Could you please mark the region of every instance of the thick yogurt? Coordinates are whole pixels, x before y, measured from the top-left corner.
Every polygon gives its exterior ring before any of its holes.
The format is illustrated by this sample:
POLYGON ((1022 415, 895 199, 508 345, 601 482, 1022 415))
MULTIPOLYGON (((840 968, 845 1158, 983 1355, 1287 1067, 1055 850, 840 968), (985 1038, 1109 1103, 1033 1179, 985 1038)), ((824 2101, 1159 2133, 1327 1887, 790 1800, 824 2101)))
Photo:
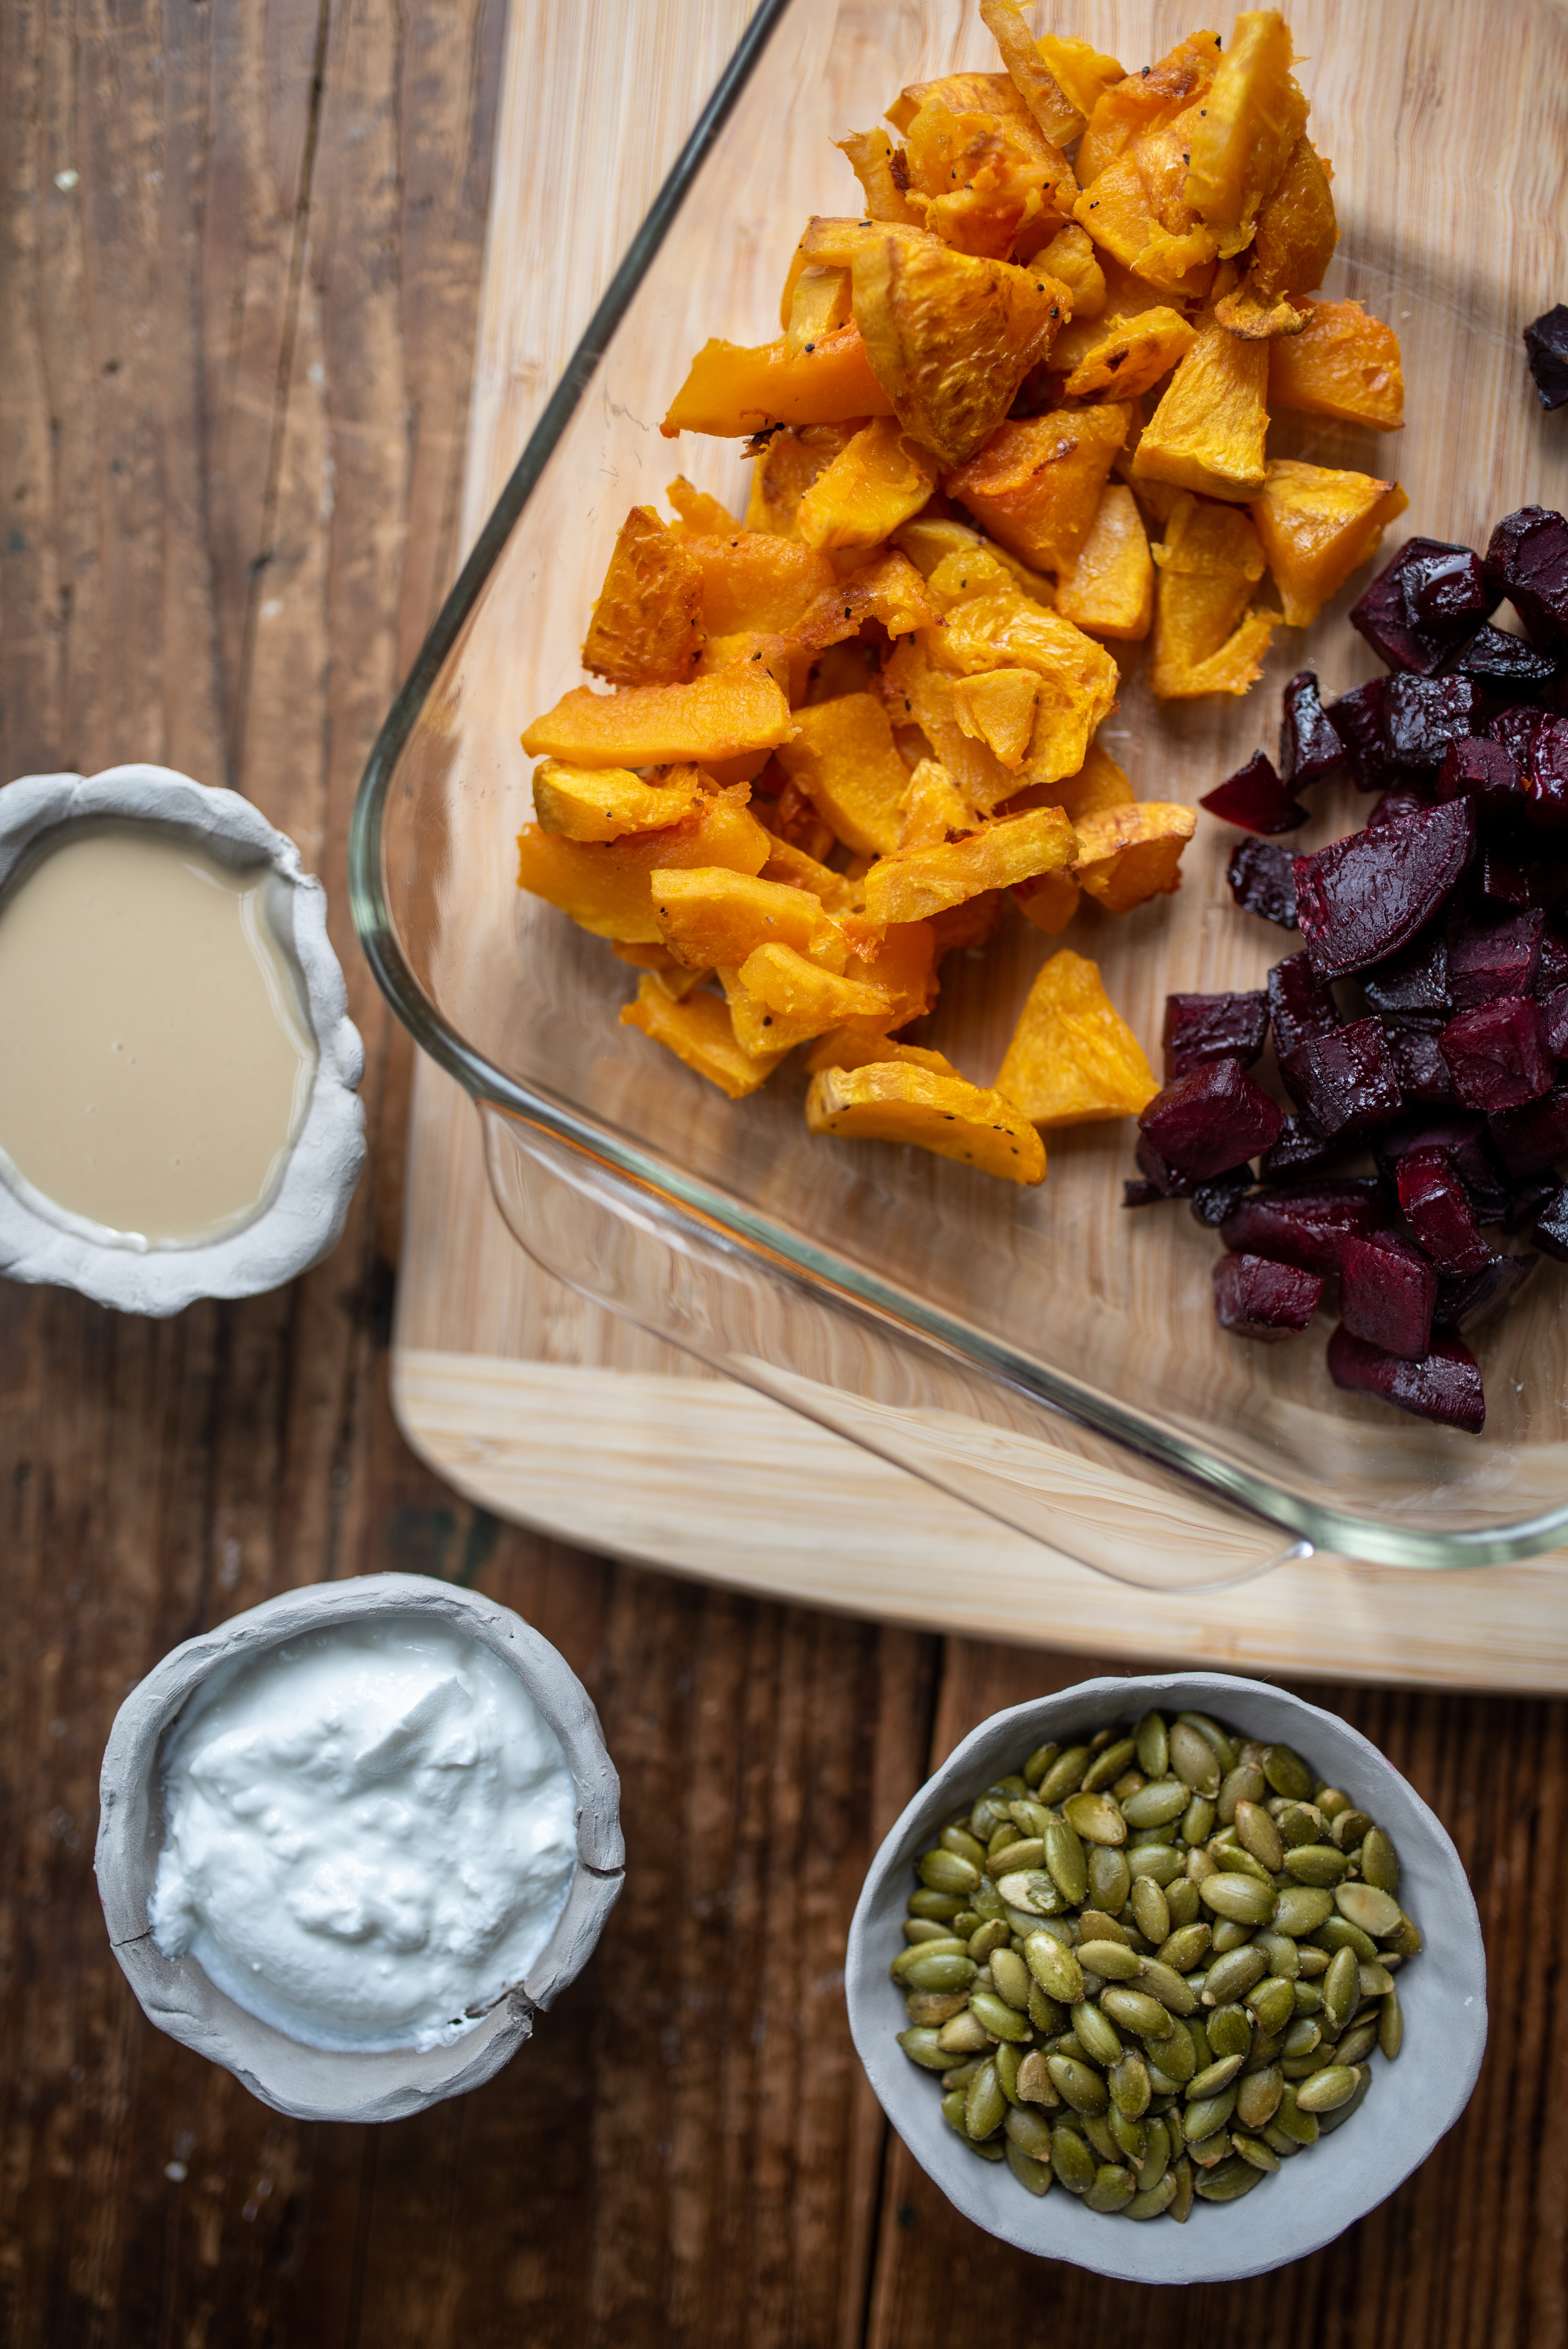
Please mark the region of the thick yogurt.
POLYGON ((246 2010, 307 2046, 372 2051, 447 2044, 472 2028, 543 1951, 565 1903, 576 1861, 574 1786, 559 1741, 516 1675, 469 1635, 410 1616, 315 1631, 215 1674, 189 1703, 171 1732, 163 1760, 165 1833, 150 1912, 156 1946, 170 1959, 190 1951, 212 1982, 246 2010))

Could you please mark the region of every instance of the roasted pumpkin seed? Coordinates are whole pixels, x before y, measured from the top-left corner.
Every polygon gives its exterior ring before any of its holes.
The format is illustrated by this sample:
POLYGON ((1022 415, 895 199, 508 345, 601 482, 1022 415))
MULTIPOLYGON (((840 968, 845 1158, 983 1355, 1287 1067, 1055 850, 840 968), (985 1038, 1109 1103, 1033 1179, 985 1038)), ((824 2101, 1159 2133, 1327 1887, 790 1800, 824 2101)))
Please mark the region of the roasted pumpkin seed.
POLYGON ((1273 2120, 1280 2106, 1284 2085, 1283 2075, 1277 2065, 1271 2064, 1258 2071, 1245 2074, 1238 2083, 1236 2112, 1238 2120, 1248 2129, 1262 2129, 1273 2120))
MULTIPOLYGON (((1336 1896, 1323 1888, 1292 1884, 1280 1890, 1272 1920, 1278 1930, 1297 1939, 1321 1926, 1333 1912, 1336 1896)), ((1341 1888, 1339 1891, 1364 1889, 1358 1887, 1341 1888)))
POLYGON ((1231 2004, 1215 2009, 1206 2019, 1206 2032, 1212 2057, 1217 2062, 1235 2058, 1238 2064, 1251 2053, 1253 2036, 1252 2024, 1244 2009, 1239 2005, 1231 2004))
POLYGON ((1378 2030, 1378 2043, 1380 2050, 1386 2059, 1392 2062, 1398 2054, 1402 2044, 1402 2010, 1397 1991, 1390 1991, 1383 2000, 1378 2030))
POLYGON ((1054 2175, 1066 2189, 1077 2196, 1084 2196, 1094 2183, 1097 2164, 1082 2137, 1065 2125, 1057 2125, 1051 2131, 1051 2165, 1054 2175))
POLYGON ((1282 1744, 1269 1744, 1264 1746, 1262 1757, 1262 1766, 1268 1784, 1275 1794, 1296 1800, 1304 1800, 1310 1796, 1314 1782, 1311 1774, 1300 1757, 1288 1746, 1282 1744))
POLYGON ((1253 2168, 1266 2174, 1277 2172, 1279 2166, 1279 2157, 1260 2139, 1235 2131, 1231 2138, 1233 2147, 1242 2159, 1250 2162, 1253 2168))
POLYGON ((1253 1926, 1268 1922, 1274 1914, 1276 1896, 1271 1887, 1258 1883, 1249 1876, 1228 1871, 1217 1871, 1202 1881, 1199 1889, 1203 1905, 1225 1920, 1253 1926))
POLYGON ((1123 2052, 1121 2038, 1101 2006, 1091 2000, 1086 2000, 1075 2008, 1073 2018, 1074 2033, 1089 2061, 1107 2070, 1119 2061, 1123 2052))
POLYGON ((1398 1935, 1405 1921, 1402 1911, 1391 1894, 1368 1882, 1341 1884, 1334 1897, 1339 1914, 1377 1941, 1398 1935))
POLYGON ((1269 1961, 1266 1952, 1253 1941, 1243 1948, 1224 1953, 1209 1966, 1202 1997, 1204 2007, 1212 2007, 1240 2000, 1269 1971, 1269 1961))
POLYGON ((1399 1888, 1399 1865, 1397 1853, 1391 1839, 1382 1828, 1370 1825, 1361 1844, 1361 1873, 1367 1884, 1391 1896, 1397 1895, 1399 1888))
POLYGON ((1123 2207, 1123 2215, 1136 2220, 1150 2220, 1164 2214, 1175 2200, 1178 2189, 1175 2175, 1167 2169, 1152 2187, 1142 2187, 1123 2207))
POLYGON ((1119 1806, 1104 1793, 1080 1793, 1070 1795, 1063 1805, 1064 1817, 1080 1837, 1088 1842, 1115 1847, 1122 1845, 1127 1837, 1127 1825, 1119 1806))
POLYGON ((1107 1745, 1095 1755, 1080 1782, 1084 1791, 1092 1792, 1110 1785, 1134 1758, 1136 1752, 1136 1741, 1128 1735, 1107 1745))
POLYGON ((1174 2028, 1174 2019, 1161 2002, 1146 1992, 1117 1984, 1108 1985, 1101 1994, 1100 2004, 1114 2022, 1143 2039, 1163 2042, 1174 2028))
POLYGON ((1150 1782, 1128 1797, 1121 1806, 1128 1826, 1137 1830, 1167 1825, 1181 1816, 1191 1799, 1191 1789, 1177 1776, 1165 1776, 1150 1782))
POLYGON ((1057 2054, 1047 2058, 1050 2076, 1064 2101, 1076 2112, 1085 2115, 1103 2113, 1109 2104, 1109 2092, 1101 2076, 1086 2062, 1057 2054))
POLYGON ((1088 1745, 1076 1745, 1062 1751, 1043 1774, 1035 1789, 1036 1798, 1047 1806, 1058 1804, 1079 1786, 1091 1757, 1088 1745))
POLYGON ((1137 2193, 1137 2183, 1132 2172, 1124 2167, 1106 2163, 1097 2170, 1093 2182, 1084 2196, 1085 2208, 1110 2216, 1125 2209, 1137 2193))

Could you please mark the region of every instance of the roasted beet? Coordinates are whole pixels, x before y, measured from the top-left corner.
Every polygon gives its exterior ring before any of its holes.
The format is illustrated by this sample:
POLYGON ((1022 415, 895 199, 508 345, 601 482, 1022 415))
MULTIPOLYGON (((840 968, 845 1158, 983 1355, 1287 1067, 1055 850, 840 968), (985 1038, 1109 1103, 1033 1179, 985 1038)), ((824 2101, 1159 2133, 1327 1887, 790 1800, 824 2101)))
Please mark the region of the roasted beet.
POLYGON ((1405 1360, 1420 1360, 1429 1350, 1437 1292, 1437 1270, 1423 1250, 1387 1231, 1364 1237, 1347 1236, 1341 1251, 1341 1315, 1343 1326, 1354 1336, 1405 1360))
POLYGON ((1218 1228, 1232 1216, 1253 1186, 1251 1166, 1244 1164, 1195 1186, 1191 1202, 1190 1211, 1197 1222, 1212 1228, 1218 1228))
POLYGON ((1510 1188, 1492 1144, 1486 1120, 1471 1112, 1457 1110, 1448 1115, 1409 1115, 1384 1132, 1374 1143, 1374 1154, 1385 1181, 1397 1191, 1398 1164, 1412 1151, 1435 1147, 1449 1152, 1480 1225, 1498 1222, 1506 1210, 1510 1188))
POLYGON ((1296 792, 1326 776, 1343 762, 1346 750, 1334 724, 1321 703, 1317 677, 1310 670, 1301 672, 1284 687, 1278 771, 1284 784, 1296 792))
POLYGON ((1511 1235, 1532 1230, 1549 1204, 1558 1186, 1557 1175, 1551 1174, 1530 1178, 1518 1184, 1511 1194, 1508 1209, 1502 1219, 1502 1230, 1511 1235))
POLYGON ((1367 1393, 1415 1415, 1471 1433, 1479 1433, 1484 1423, 1484 1400, 1480 1371, 1469 1348, 1456 1337, 1439 1338, 1422 1361, 1405 1361, 1356 1337, 1341 1324, 1328 1340, 1326 1357, 1330 1374, 1338 1387, 1367 1393))
POLYGON ((1468 737, 1449 745, 1436 780, 1437 795, 1443 802, 1466 796, 1475 799, 1484 812, 1506 812, 1521 807, 1522 777, 1519 766, 1505 744, 1484 738, 1468 737))
POLYGON ((1533 1232, 1537 1245, 1559 1261, 1568 1262, 1568 1185, 1555 1191, 1537 1222, 1533 1232))
POLYGON ((1161 1203, 1168 1195, 1155 1184, 1147 1180, 1123 1179, 1123 1209, 1133 1209, 1161 1203))
POLYGON ((1154 1147, 1147 1135, 1140 1134, 1134 1152, 1135 1160, 1146 1182, 1163 1198, 1190 1198, 1198 1187, 1194 1178, 1181 1174, 1154 1147))
POLYGON ((1500 710, 1491 720, 1487 729, 1488 736, 1507 750, 1520 771, 1522 788, 1525 788, 1532 752, 1536 737, 1546 723, 1548 713, 1532 705, 1518 705, 1500 710))
POLYGON ((1237 905, 1291 930, 1297 926, 1293 858, 1289 851, 1263 840, 1253 839, 1242 842, 1233 850, 1227 864, 1227 880, 1237 905))
POLYGON ((1568 826, 1568 717, 1545 714, 1531 742, 1525 778, 1529 815, 1534 823, 1545 829, 1559 830, 1568 826))
POLYGON ((1452 646, 1452 631, 1436 632, 1411 623, 1406 598, 1408 578, 1417 590, 1433 565, 1470 552, 1467 548, 1418 537, 1408 542, 1392 562, 1373 580, 1351 611, 1350 622, 1390 668, 1431 676, 1441 667, 1452 646))
POLYGON ((1568 1156, 1568 1084, 1558 1083, 1538 1099, 1520 1108, 1501 1112, 1488 1119, 1490 1133, 1510 1175, 1517 1180, 1542 1174, 1568 1156))
POLYGON ((1455 1094, 1465 1106, 1490 1114, 1517 1108, 1545 1094, 1553 1085, 1553 1065, 1546 1047, 1544 1026, 1539 1005, 1531 997, 1501 997, 1459 1014, 1439 1032, 1439 1047, 1453 1076, 1455 1094))
POLYGON ((1568 986, 1563 986, 1545 996, 1537 996, 1542 1010, 1546 1048, 1553 1060, 1559 1062, 1568 1058, 1568 986))
POLYGON ((1488 623, 1482 626, 1454 663, 1453 674, 1464 676, 1495 699, 1512 699, 1543 691, 1561 672, 1561 658, 1488 623))
POLYGON ((1532 994, 1544 917, 1539 911, 1526 911, 1495 919, 1462 925, 1449 952, 1450 994, 1456 1010, 1465 1010, 1500 997, 1532 994))
POLYGON ((1260 1056, 1268 1034, 1269 1013, 1267 994, 1259 993, 1175 994, 1167 996, 1162 1034, 1164 1073, 1168 1082, 1206 1063, 1230 1058, 1249 1068, 1260 1056))
POLYGON ((1295 859, 1299 924, 1315 968, 1327 978, 1347 975, 1384 960, 1409 942, 1437 913, 1470 863, 1476 841, 1472 803, 1463 799, 1438 806, 1376 833, 1351 834, 1310 856, 1295 859))
POLYGON ((1368 793, 1382 788, 1389 777, 1390 764, 1382 722, 1382 712, 1387 680, 1378 677, 1351 690, 1328 706, 1326 715, 1343 746, 1344 759, 1358 789, 1368 793))
POLYGON ((1499 598, 1488 589, 1480 557, 1470 547, 1455 544, 1433 552, 1416 564, 1403 564, 1399 574, 1408 621, 1415 629, 1449 636, 1469 636, 1490 616, 1499 598))
POLYGON ((1162 1160, 1180 1174, 1200 1182, 1232 1170, 1273 1144, 1284 1123, 1283 1112, 1235 1060, 1223 1060, 1204 1065, 1168 1085, 1140 1115, 1140 1129, 1162 1160))
POLYGON ((1367 832, 1375 832, 1423 812, 1434 803, 1435 792, 1423 785, 1408 784, 1386 791, 1376 802, 1367 815, 1363 829, 1367 832))
POLYGON ((1222 1257, 1212 1269, 1215 1308, 1220 1325, 1236 1335, 1274 1342, 1307 1329, 1325 1288, 1322 1278, 1300 1268, 1253 1255, 1231 1253, 1222 1257))
POLYGON ((1406 1101, 1438 1104, 1457 1102, 1451 1074, 1439 1047, 1439 1030, 1432 1026, 1383 1015, 1383 1024, 1400 1092, 1406 1101))
POLYGON ((1555 931, 1549 927, 1542 929, 1538 953, 1534 990, 1539 999, 1543 999, 1568 984, 1568 947, 1555 931))
POLYGON ((1495 1253, 1480 1234, 1470 1204, 1449 1153, 1438 1146, 1409 1152, 1399 1163, 1397 1180, 1400 1206, 1418 1242, 1443 1273, 1470 1276, 1484 1270, 1495 1253))
POLYGON ((1372 1017, 1339 1028, 1327 1036, 1309 1038, 1281 1057, 1280 1068, 1293 1097, 1326 1139, 1379 1124, 1398 1112, 1403 1100, 1393 1059, 1380 1019, 1372 1017))
POLYGON ((1361 982, 1369 1001, 1381 1013, 1407 1019, 1424 1018, 1442 1025, 1454 1009, 1449 990, 1447 946, 1441 927, 1434 925, 1395 955, 1363 972, 1361 982))
POLYGON ((1308 809, 1285 788, 1266 753, 1259 750, 1244 766, 1199 801, 1202 807, 1216 816, 1257 834, 1277 834, 1297 828, 1307 820, 1308 809))
POLYGON ((1469 737, 1479 707, 1476 689, 1466 678, 1452 677, 1395 676, 1388 680, 1383 709, 1383 726, 1390 761, 1401 775, 1434 773, 1439 769, 1449 746, 1469 737))
POLYGON ((1527 863, 1501 850, 1495 843, 1483 839, 1470 876, 1474 893, 1493 906, 1527 910, 1540 905, 1540 887, 1535 860, 1527 863))
POLYGON ((1276 1050, 1283 1054, 1308 1038, 1329 1034, 1340 1025, 1340 1018, 1330 986, 1315 971, 1310 957, 1304 950, 1275 964, 1268 972, 1266 999, 1276 1050))
POLYGON ((1488 586, 1510 600, 1533 642, 1553 652, 1568 649, 1568 520, 1553 510, 1535 506, 1522 508, 1498 523, 1492 533, 1485 558, 1488 586))
POLYGON ((1542 407, 1552 411, 1568 403, 1568 305, 1558 304, 1525 326, 1522 332, 1530 369, 1542 407))
POLYGON ((1259 1254, 1327 1276, 1338 1271, 1341 1247, 1347 1236, 1364 1237, 1379 1228, 1386 1220, 1377 1185, 1351 1180, 1280 1185, 1261 1190, 1243 1201, 1221 1231, 1227 1247, 1239 1252, 1259 1254))
POLYGON ((1320 1170, 1343 1154, 1344 1144, 1322 1136, 1305 1115, 1288 1116, 1278 1139, 1259 1161, 1262 1178, 1268 1183, 1284 1182, 1320 1170))
POLYGON ((1533 1256, 1499 1254, 1481 1273, 1466 1277, 1439 1276, 1438 1303, 1434 1314, 1434 1331, 1468 1333, 1511 1302, 1538 1268, 1539 1258, 1533 1256))

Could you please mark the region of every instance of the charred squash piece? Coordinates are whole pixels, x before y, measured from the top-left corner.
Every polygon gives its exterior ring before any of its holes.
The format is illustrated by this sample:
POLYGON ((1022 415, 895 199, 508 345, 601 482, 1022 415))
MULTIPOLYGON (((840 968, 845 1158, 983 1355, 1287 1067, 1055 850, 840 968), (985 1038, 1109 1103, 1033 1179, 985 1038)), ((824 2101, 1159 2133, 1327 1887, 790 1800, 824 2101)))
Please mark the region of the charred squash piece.
POLYGON ((1154 415, 1143 430, 1131 468, 1135 479, 1153 480, 1212 497, 1245 503, 1262 491, 1265 471, 1264 443, 1268 422, 1267 398, 1271 364, 1268 346, 1238 340, 1215 324, 1203 328, 1181 360, 1154 415))
MULTIPOLYGON (((975 811, 964 797, 948 770, 934 759, 923 759, 913 771, 901 802, 903 823, 898 846, 902 852, 944 844, 951 835, 964 835, 976 829, 979 820, 975 811)), ((1022 672, 1000 672, 1010 678, 1022 678, 1022 672)))
POLYGON ((660 985, 658 974, 648 973, 641 979, 637 997, 621 1009, 620 1023, 637 1028, 667 1049, 732 1099, 741 1099, 758 1089, 786 1056, 789 1046, 758 1054, 748 1052, 737 1040, 727 1007, 712 994, 696 993, 678 1002, 660 985))
POLYGON ((997 1075, 996 1089, 1038 1127, 1056 1128, 1139 1113, 1161 1089, 1137 1039, 1109 1000, 1097 964, 1066 949, 1050 957, 1037 976, 997 1075))
POLYGON ((711 338, 697 354, 659 429, 667 438, 689 431, 724 437, 745 437, 774 422, 796 425, 838 422, 892 412, 892 403, 882 388, 858 326, 852 323, 823 337, 813 349, 789 356, 785 338, 754 348, 711 338))
POLYGON ((1092 527, 1102 491, 1132 419, 1129 406, 1113 403, 1002 423, 974 459, 943 475, 944 492, 971 511, 997 542, 1039 570, 1057 571, 1076 558, 1092 527))
POLYGON ((1308 626, 1326 602, 1357 568, 1374 554, 1387 523, 1407 509, 1408 500, 1397 483, 1343 470, 1317 467, 1295 460, 1275 460, 1269 462, 1264 491, 1250 509, 1262 547, 1280 593, 1286 626, 1308 626))
POLYGON ((1131 490, 1117 481, 1105 486, 1088 533, 1074 562, 1060 571, 1057 608, 1061 616, 1089 634, 1134 642, 1147 636, 1153 618, 1154 567, 1144 524, 1131 490))
POLYGON ((650 507, 633 507, 621 529, 582 649, 583 666, 617 686, 675 684, 691 677, 700 640, 701 574, 681 540, 650 507))
POLYGON ((827 1069, 812 1078, 806 1102, 807 1123, 814 1133, 909 1143, 1029 1186, 1045 1180, 1047 1154, 1034 1128, 1000 1093, 902 1060, 874 1061, 858 1069, 827 1069))
POLYGON ((1140 167, 1139 148, 1113 158, 1078 198, 1073 215, 1096 243, 1163 295, 1188 297, 1206 293, 1217 252, 1217 238, 1202 222, 1172 230, 1161 217, 1140 167))
POLYGON ((868 620, 878 621, 894 639, 920 628, 939 626, 942 616, 926 594, 918 570, 900 550, 887 549, 872 556, 821 592, 790 631, 795 640, 809 650, 819 651, 856 636, 868 620))
POLYGON ((1259 210, 1247 275, 1261 294, 1267 296, 1310 295, 1322 284, 1338 242, 1338 232, 1328 172, 1309 138, 1303 134, 1293 147, 1279 181, 1259 210))
POLYGON ((738 874, 755 874, 767 864, 772 844, 768 832, 746 811, 741 792, 705 800, 696 813, 676 825, 604 843, 576 843, 530 824, 519 837, 519 886, 547 900, 592 933, 632 945, 662 945, 663 937, 655 912, 650 882, 655 868, 722 866, 738 874))
POLYGON ((1321 414, 1386 431, 1402 428, 1404 388, 1398 342, 1393 329, 1367 315, 1358 303, 1321 301, 1308 304, 1309 323, 1303 333, 1268 346, 1268 405, 1321 414))
POLYGON ((919 214, 908 202, 894 167, 898 151, 888 133, 879 126, 866 132, 850 134, 834 142, 849 161, 861 187, 866 219, 906 225, 920 225, 919 214))
POLYGON ((922 213, 925 227, 945 244, 964 253, 1005 260, 1026 225, 1033 225, 1035 243, 1042 243, 1069 215, 1078 187, 1058 146, 1049 141, 1027 112, 1011 82, 1004 82, 1008 104, 977 109, 966 101, 962 87, 971 77, 958 77, 955 83, 935 85, 904 129, 908 203, 922 213))
MULTIPOLYGON (((1076 324, 1084 325, 1099 317, 1107 305, 1107 281, 1091 239, 1076 222, 1064 226, 1034 257, 1036 265, 1043 272, 1066 285, 1071 298, 1071 319, 1076 324)), ((1053 347, 1053 358, 1057 357, 1057 347, 1053 347)))
POLYGON ((1063 384, 1064 395, 1070 399, 1084 398, 1109 389, 1120 399, 1131 400, 1149 389, 1177 365, 1194 341, 1196 330, 1185 317, 1167 305, 1158 305, 1132 317, 1102 321, 1105 331, 1090 344, 1063 384))
POLYGON ((631 688, 605 696, 585 687, 573 688, 523 732, 522 747, 531 756, 551 756, 574 766, 638 768, 692 760, 707 766, 743 753, 773 748, 790 740, 795 729, 786 698, 766 669, 758 664, 676 685, 631 688))

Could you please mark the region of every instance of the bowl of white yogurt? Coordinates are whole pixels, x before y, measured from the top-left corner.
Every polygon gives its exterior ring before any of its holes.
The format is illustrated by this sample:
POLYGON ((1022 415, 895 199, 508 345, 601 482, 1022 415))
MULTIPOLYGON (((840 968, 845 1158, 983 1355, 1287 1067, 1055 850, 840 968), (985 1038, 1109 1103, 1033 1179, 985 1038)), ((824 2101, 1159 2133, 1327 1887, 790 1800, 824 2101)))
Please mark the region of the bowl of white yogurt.
POLYGON ((514 1612, 472 1591, 427 1578, 388 1574, 308 1587, 276 1598, 171 1651, 125 1700, 102 1763, 96 1868, 112 1948, 145 2012, 162 2030, 230 2070, 266 2104, 302 2119, 395 2119, 480 2084, 508 2061, 589 1957, 623 1882, 618 1782, 588 1692, 557 1651, 514 1612))

